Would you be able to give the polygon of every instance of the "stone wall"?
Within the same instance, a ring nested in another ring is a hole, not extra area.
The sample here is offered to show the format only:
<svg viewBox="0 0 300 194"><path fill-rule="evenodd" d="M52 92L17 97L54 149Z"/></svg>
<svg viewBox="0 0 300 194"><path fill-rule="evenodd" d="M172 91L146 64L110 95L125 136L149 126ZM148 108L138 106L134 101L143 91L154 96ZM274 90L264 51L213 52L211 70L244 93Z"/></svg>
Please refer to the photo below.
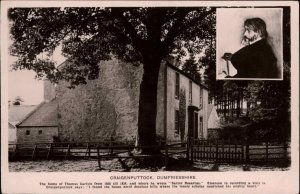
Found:
<svg viewBox="0 0 300 194"><path fill-rule="evenodd" d="M23 144L39 143L49 143L53 142L53 137L58 135L58 131L57 127L20 127L22 128L17 128L17 143ZM29 131L29 134L26 134L26 131ZM41 131L41 134L38 132Z"/></svg>
<svg viewBox="0 0 300 194"><path fill-rule="evenodd" d="M135 140L137 128L139 93L139 88L143 71L141 66L135 66L121 62L117 60L110 61L102 61L100 64L100 71L98 79L89 81L86 85L80 85L73 89L67 89L68 83L62 82L57 85L57 97L59 101L58 107L59 117L58 121L59 125L59 137L61 141L106 141L110 140L126 142L131 142Z"/></svg>
<svg viewBox="0 0 300 194"><path fill-rule="evenodd" d="M159 140L165 140L165 78L166 64L164 63L162 63L160 69L158 80L157 99L157 108L156 127L156 134Z"/></svg>
<svg viewBox="0 0 300 194"><path fill-rule="evenodd" d="M48 102L55 98L56 93L55 90L55 85L50 82L49 80L45 79L44 81L43 79L44 89L44 101Z"/></svg>
<svg viewBox="0 0 300 194"><path fill-rule="evenodd" d="M169 67L167 67L167 140L170 141L180 141L180 135L175 133L175 111L178 110L179 110L179 99L175 98L176 71L172 69ZM180 88L185 88L183 87L182 86L182 77L180 74Z"/></svg>
<svg viewBox="0 0 300 194"><path fill-rule="evenodd" d="M8 128L9 134L8 133L9 143L16 143L17 138L16 129L15 127L10 124L8 124Z"/></svg>

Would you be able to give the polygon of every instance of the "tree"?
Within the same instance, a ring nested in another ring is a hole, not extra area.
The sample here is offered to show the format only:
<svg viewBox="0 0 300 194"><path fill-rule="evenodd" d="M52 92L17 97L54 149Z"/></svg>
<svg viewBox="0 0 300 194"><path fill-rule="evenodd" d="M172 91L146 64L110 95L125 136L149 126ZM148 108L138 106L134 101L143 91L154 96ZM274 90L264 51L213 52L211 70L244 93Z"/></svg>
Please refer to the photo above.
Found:
<svg viewBox="0 0 300 194"><path fill-rule="evenodd" d="M290 134L290 93L291 95L290 86L290 68L288 64L284 63L284 67L283 80L275 82L273 81L255 81L249 83L246 90L244 92L246 100L251 104L251 108L249 113L249 117L258 129L260 133L264 133L267 138L271 138L282 141L287 139Z"/></svg>
<svg viewBox="0 0 300 194"><path fill-rule="evenodd" d="M210 34L214 34L215 16L215 9L207 7L153 8L101 8L97 7L85 8L69 8L14 8L9 10L9 16L11 23L11 34L13 42L11 53L19 57L18 61L14 64L14 69L30 69L35 71L38 77L45 76L54 83L63 80L70 81L70 88L80 84L85 84L87 79L96 79L99 75L99 68L98 64L100 60L108 60L113 57L132 62L142 62L144 71L140 88L137 141L139 145L146 146L156 144L156 123L157 89L158 74L162 60L171 54L183 55L182 48L193 48L193 53L200 53L203 42ZM62 43L63 55L68 58L70 63L61 69L56 68L55 64L51 57L55 48ZM37 57L43 53L45 58Z"/></svg>
<svg viewBox="0 0 300 194"><path fill-rule="evenodd" d="M15 97L15 99L13 101L13 105L21 105L22 103L23 102L24 102L22 98L19 96Z"/></svg>
<svg viewBox="0 0 300 194"><path fill-rule="evenodd" d="M184 63L182 67L182 71L184 71L186 73L195 80L199 82L200 83L201 83L200 66L198 62L197 64L197 62L194 55L191 55L189 59L187 59L185 63Z"/></svg>

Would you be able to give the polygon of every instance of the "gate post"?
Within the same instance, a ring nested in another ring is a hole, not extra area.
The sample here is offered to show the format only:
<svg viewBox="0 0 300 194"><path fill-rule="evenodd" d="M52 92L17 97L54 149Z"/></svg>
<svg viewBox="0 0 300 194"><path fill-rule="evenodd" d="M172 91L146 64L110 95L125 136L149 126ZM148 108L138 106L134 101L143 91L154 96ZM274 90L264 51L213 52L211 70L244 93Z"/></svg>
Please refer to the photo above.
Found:
<svg viewBox="0 0 300 194"><path fill-rule="evenodd" d="M166 144L165 147L165 164L167 170L168 167L168 144Z"/></svg>
<svg viewBox="0 0 300 194"><path fill-rule="evenodd" d="M189 157L189 151L190 147L189 138L187 138L187 142L185 143L187 143L186 147L187 145L186 150L186 156L187 160L191 159Z"/></svg>
<svg viewBox="0 0 300 194"><path fill-rule="evenodd" d="M15 147L14 154L14 158L13 156L14 160L18 159L19 153L18 147L19 149L18 144L16 144Z"/></svg>
<svg viewBox="0 0 300 194"><path fill-rule="evenodd" d="M268 162L269 158L268 160L269 156L269 143L270 142L266 141L266 163L268 163Z"/></svg>
<svg viewBox="0 0 300 194"><path fill-rule="evenodd" d="M91 144L87 143L88 154L88 158L92 157L91 156L91 150L90 145Z"/></svg>
<svg viewBox="0 0 300 194"><path fill-rule="evenodd" d="M36 143L33 151L31 159L32 157L32 160L34 160L37 150L37 145Z"/></svg>
<svg viewBox="0 0 300 194"><path fill-rule="evenodd" d="M51 142L50 144L47 155L47 159L50 159L52 152L52 148L53 144Z"/></svg>
<svg viewBox="0 0 300 194"><path fill-rule="evenodd" d="M194 150L193 152L194 146L194 141L195 140L191 139L191 148L190 146L191 150L190 157L191 157L191 161L194 161Z"/></svg>
<svg viewBox="0 0 300 194"><path fill-rule="evenodd" d="M98 166L101 171L101 157L99 151L99 145L97 145L97 154Z"/></svg>
<svg viewBox="0 0 300 194"><path fill-rule="evenodd" d="M246 141L246 153L245 151L246 157L246 162L248 165L250 157L249 154L249 143L250 142Z"/></svg>
<svg viewBox="0 0 300 194"><path fill-rule="evenodd" d="M218 140L216 140L216 162L218 162Z"/></svg>
<svg viewBox="0 0 300 194"><path fill-rule="evenodd" d="M288 147L287 142L284 142L283 146L284 150L284 158L285 162L288 162L288 156L287 149Z"/></svg>

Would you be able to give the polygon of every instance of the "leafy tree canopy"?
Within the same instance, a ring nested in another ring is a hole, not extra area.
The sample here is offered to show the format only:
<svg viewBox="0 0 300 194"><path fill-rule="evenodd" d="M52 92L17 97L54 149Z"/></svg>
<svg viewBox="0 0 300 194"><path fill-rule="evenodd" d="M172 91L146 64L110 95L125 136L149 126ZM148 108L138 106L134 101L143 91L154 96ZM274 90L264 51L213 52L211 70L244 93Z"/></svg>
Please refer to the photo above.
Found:
<svg viewBox="0 0 300 194"><path fill-rule="evenodd" d="M12 55L18 56L19 60L13 66L14 69L28 69L36 71L38 78L46 75L52 81L56 82L61 79L69 81L72 85L76 85L86 83L86 79L94 79L98 77L99 70L98 63L101 60L108 60L114 57L129 61L138 61L144 63L149 57L161 59L171 54L175 54L181 57L187 54L182 47L188 48L189 52L198 53L202 52L203 45L208 44L207 38L216 32L213 24L215 23L214 9L205 7L157 8L103 8L99 7L83 8L77 8L67 7L65 8L14 8L9 10L9 17L11 21L11 36L13 40L13 44L10 50ZM55 48L62 43L62 54L69 60L71 65L66 66L62 69L58 69L51 57ZM38 57L43 53L44 58Z"/></svg>
<svg viewBox="0 0 300 194"><path fill-rule="evenodd" d="M194 54L201 53L207 41L207 37L214 36L215 32L215 9L208 7L164 7L158 8L150 7L130 8L126 7L104 8L97 7L81 8L65 7L67 8L14 8L9 10L9 17L11 21L11 36L14 42L10 50L12 55L18 56L18 61L13 65L14 69L27 69L36 71L38 78L46 75L48 79L54 82L61 80L66 80L73 86L87 83L87 79L96 79L99 75L99 61L115 58L133 62L140 62L143 66L144 71L140 88L137 144L144 145L154 145L156 141L157 87L159 70L162 60L171 55L175 55L180 58L186 55L185 49ZM70 62L58 69L51 57L55 48L62 44L62 53ZM153 151L143 150L148 153ZM44 58L39 57L43 53Z"/></svg>

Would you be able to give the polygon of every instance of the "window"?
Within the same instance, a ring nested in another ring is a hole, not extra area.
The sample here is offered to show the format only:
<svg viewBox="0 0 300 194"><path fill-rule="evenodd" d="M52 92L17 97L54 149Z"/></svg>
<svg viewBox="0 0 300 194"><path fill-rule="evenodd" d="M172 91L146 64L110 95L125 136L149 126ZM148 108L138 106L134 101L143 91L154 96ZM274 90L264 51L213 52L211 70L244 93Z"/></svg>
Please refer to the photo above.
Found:
<svg viewBox="0 0 300 194"><path fill-rule="evenodd" d="M192 82L190 79L189 84L189 103L192 103Z"/></svg>
<svg viewBox="0 0 300 194"><path fill-rule="evenodd" d="M203 105L203 90L200 86L200 101L199 108L202 109Z"/></svg>
<svg viewBox="0 0 300 194"><path fill-rule="evenodd" d="M179 74L180 73L176 73L176 75L175 80L176 78L175 83L175 98L178 99L179 99L179 92L180 84L179 77L180 79Z"/></svg>
<svg viewBox="0 0 300 194"><path fill-rule="evenodd" d="M200 117L199 125L200 129L200 137L203 138L203 117Z"/></svg>
<svg viewBox="0 0 300 194"><path fill-rule="evenodd" d="M30 135L30 130L26 130L26 135Z"/></svg>
<svg viewBox="0 0 300 194"><path fill-rule="evenodd" d="M175 110L175 134L179 134L179 110Z"/></svg>
<svg viewBox="0 0 300 194"><path fill-rule="evenodd" d="M40 136L42 134L42 130L39 130L38 133Z"/></svg>

